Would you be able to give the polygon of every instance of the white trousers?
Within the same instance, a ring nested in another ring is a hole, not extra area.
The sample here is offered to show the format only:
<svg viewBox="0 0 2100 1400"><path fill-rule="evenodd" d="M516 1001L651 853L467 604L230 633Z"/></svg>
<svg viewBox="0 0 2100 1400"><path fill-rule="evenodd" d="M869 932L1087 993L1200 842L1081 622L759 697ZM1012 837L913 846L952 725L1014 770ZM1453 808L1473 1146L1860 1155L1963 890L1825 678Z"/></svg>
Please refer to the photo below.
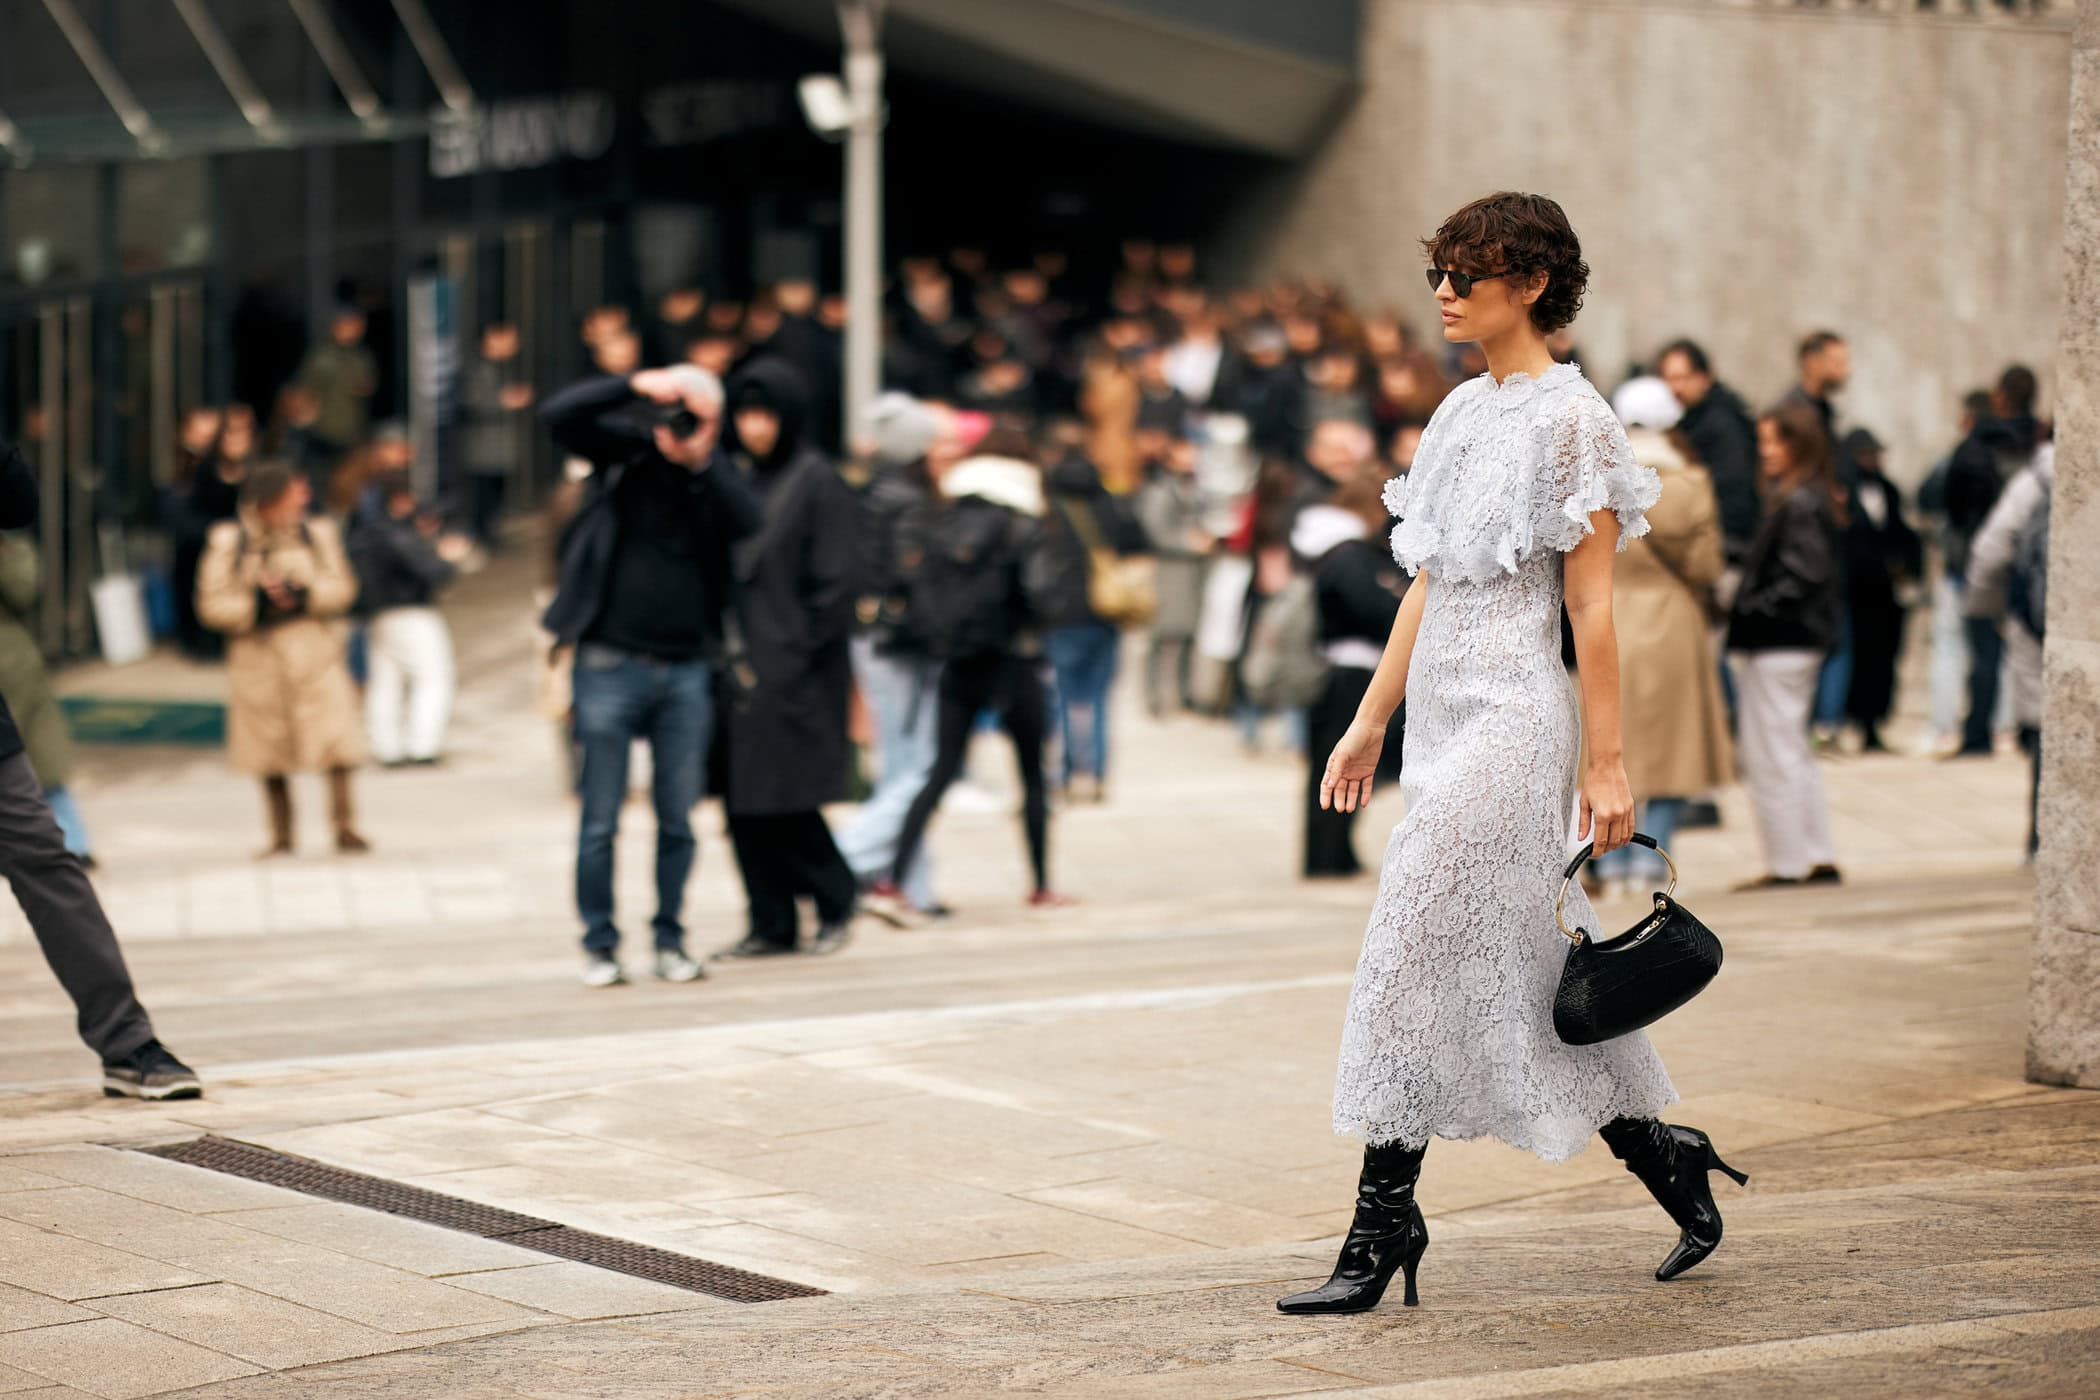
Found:
<svg viewBox="0 0 2100 1400"><path fill-rule="evenodd" d="M437 758L442 750L455 693L454 656L449 630L440 612L432 607L403 607L381 611L370 620L367 630L368 674L365 712L373 757L383 763Z"/></svg>
<svg viewBox="0 0 2100 1400"><path fill-rule="evenodd" d="M1729 658L1737 689L1740 767L1757 815L1770 875L1800 879L1816 866L1836 863L1827 803L1819 766L1810 743L1809 724L1823 655L1811 650L1731 651Z"/></svg>

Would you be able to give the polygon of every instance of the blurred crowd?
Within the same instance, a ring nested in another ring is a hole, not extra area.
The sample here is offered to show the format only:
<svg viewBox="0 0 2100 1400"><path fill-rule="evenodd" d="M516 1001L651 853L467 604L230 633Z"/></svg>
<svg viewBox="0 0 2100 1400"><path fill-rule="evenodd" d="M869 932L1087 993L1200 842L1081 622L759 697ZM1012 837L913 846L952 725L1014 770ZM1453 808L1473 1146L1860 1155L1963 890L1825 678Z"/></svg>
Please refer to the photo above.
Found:
<svg viewBox="0 0 2100 1400"><path fill-rule="evenodd" d="M571 464L546 509L549 694L584 809L577 887L594 964L612 954L611 844L634 742L651 746L659 833L658 970L697 977L677 916L690 855L685 813L704 791L724 796L752 911L743 956L802 949L797 901L816 903L816 942L834 948L858 909L904 924L940 917L934 821L981 728L1002 729L1020 773L1025 898L1052 907L1051 814L1112 793L1114 697L1126 662L1150 714L1221 716L1248 747L1304 754L1303 874L1346 877L1359 869L1347 815L1318 810L1317 772L1362 696L1408 582L1385 551L1384 483L1410 468L1444 394L1484 368L1477 347L1419 340L1398 308L1365 308L1319 280L1225 289L1207 283L1191 246L1131 240L1084 278L1058 253L1003 266L970 247L899 263L885 298L881 396L849 423L840 398L844 300L793 278L732 301L684 286L642 309L605 305L581 318L577 351L593 375L570 387L531 383L514 326L491 323L467 350L435 469L419 473L409 434L368 412L380 384L365 306L346 302L269 405L196 409L185 417L164 511L173 545L174 634L188 654L230 668L230 759L260 781L270 854L295 849L291 775L323 773L335 848L366 850L352 795L356 769L440 762L456 680L440 594L502 545L530 435L549 427ZM1843 337L1820 331L1799 344L1797 380L1759 411L1689 339L1611 374L1589 365L1665 492L1618 571L1618 625L1643 829L1661 838L1714 816L1712 793L1741 777L1767 834L1768 885L1840 879L1817 773L1820 758L1885 751L1910 614L1930 612L1932 746L1950 757L2039 747L2039 642L2051 456L2032 373L2017 365L1961 402L1949 452L1913 500L1890 477L1878 437L1839 408L1851 363ZM66 790L63 725L38 724L35 647L0 618L0 659L70 848L92 860L85 824ZM1592 873L1603 882L1650 878L1632 850ZM819 809L851 792L865 800L835 835ZM27 555L19 537L0 556L0 586ZM685 529L702 478L711 524ZM1397 777L1404 710L1386 764ZM1555 357L1582 361L1566 332Z"/></svg>

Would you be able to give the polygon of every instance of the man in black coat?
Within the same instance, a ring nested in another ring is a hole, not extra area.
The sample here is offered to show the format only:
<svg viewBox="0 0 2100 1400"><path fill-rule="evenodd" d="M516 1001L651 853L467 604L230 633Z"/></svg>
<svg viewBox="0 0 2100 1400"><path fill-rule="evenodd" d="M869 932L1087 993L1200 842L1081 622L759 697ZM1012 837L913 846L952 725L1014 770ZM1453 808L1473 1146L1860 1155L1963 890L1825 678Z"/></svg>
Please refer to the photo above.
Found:
<svg viewBox="0 0 2100 1400"><path fill-rule="evenodd" d="M1715 377L1704 349L1690 340L1678 340L1665 348L1658 360L1658 372L1685 410L1678 426L1690 442L1697 461L1707 469L1715 490L1727 563L1738 567L1756 534L1761 515L1758 487L1758 455L1755 422L1740 397Z"/></svg>
<svg viewBox="0 0 2100 1400"><path fill-rule="evenodd" d="M560 648L574 648L573 723L582 758L576 897L584 928L585 985L605 988L626 980L615 955L620 938L614 922L614 850L633 740L646 738L652 750L652 797L657 824L654 975L669 982L695 981L704 971L683 949L682 898L696 853L689 812L701 796L713 732L717 670L733 663L727 642L736 586L731 551L760 527L759 500L718 447L724 403L720 381L703 369L686 365L584 381L548 399L541 412L558 444L596 464L584 501L560 540L558 593L542 621Z"/></svg>
<svg viewBox="0 0 2100 1400"><path fill-rule="evenodd" d="M794 367L774 357L751 362L730 384L732 462L763 502L763 526L735 549L739 610L753 687L727 707L718 753L730 834L747 890L749 925L746 939L716 956L736 958L790 954L799 949L798 896L812 896L820 925L809 951L827 953L845 946L856 905L858 881L834 841L819 809L844 797L853 757L846 727L852 683L850 642L859 577L860 514L850 489L833 463L810 443L807 387Z"/></svg>
<svg viewBox="0 0 2100 1400"><path fill-rule="evenodd" d="M157 1040L149 1016L139 1002L114 934L84 870L66 848L4 699L0 696L0 876L8 881L52 970L76 1006L78 1033L103 1061L105 1096L158 1100L200 1097L202 1090L196 1075ZM8 443L0 439L0 529L22 529L34 524L39 509L35 472Z"/></svg>

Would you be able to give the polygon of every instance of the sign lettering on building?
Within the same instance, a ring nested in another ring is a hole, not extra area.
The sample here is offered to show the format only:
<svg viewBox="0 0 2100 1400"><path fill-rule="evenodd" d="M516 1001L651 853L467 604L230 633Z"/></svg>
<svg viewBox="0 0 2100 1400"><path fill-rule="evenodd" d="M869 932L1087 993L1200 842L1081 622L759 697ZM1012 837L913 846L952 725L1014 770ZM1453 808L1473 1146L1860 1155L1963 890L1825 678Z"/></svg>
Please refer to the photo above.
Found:
<svg viewBox="0 0 2100 1400"><path fill-rule="evenodd" d="M580 92L567 95L499 101L458 113L445 108L434 112L429 145L429 169L433 178L448 179L482 172L535 169L567 160L595 160L611 150L617 125L613 99L601 92Z"/></svg>
<svg viewBox="0 0 2100 1400"><path fill-rule="evenodd" d="M783 119L787 91L778 83L753 80L714 80L668 85L652 89L643 96L642 107L649 146L660 148L699 144L748 130L774 126Z"/></svg>

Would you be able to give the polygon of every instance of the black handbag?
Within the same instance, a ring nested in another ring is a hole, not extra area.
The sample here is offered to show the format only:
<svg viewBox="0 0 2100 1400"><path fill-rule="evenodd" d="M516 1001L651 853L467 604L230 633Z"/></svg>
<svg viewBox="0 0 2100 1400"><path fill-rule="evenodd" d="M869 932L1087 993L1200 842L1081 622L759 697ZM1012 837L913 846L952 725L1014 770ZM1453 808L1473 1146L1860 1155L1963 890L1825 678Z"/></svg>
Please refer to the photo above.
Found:
<svg viewBox="0 0 2100 1400"><path fill-rule="evenodd" d="M1691 1000L1715 977L1722 963L1722 947L1716 935L1673 898L1678 875L1674 863L1650 835L1635 833L1631 842L1658 851L1670 869L1669 890L1654 893L1654 910L1640 922L1614 938L1600 943L1585 930L1568 928L1562 911L1569 885L1594 852L1594 843L1585 846L1567 866L1555 908L1556 924L1572 944L1554 1000L1554 1028L1562 1042L1573 1045L1593 1045L1648 1026Z"/></svg>

